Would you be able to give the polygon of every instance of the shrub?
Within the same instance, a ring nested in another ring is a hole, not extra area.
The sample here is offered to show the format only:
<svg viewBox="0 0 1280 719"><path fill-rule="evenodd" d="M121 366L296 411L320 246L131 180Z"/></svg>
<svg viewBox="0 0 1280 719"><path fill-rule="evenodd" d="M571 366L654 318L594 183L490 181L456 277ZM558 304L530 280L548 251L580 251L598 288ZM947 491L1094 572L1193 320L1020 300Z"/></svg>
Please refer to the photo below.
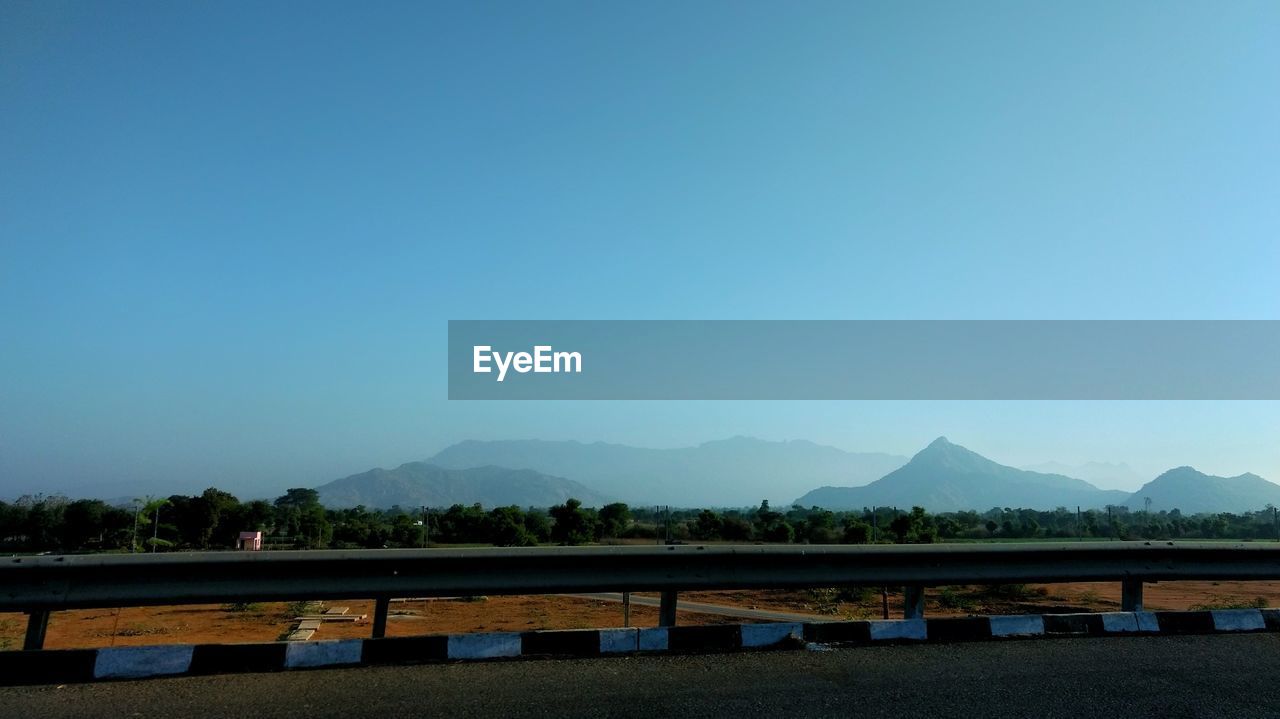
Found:
<svg viewBox="0 0 1280 719"><path fill-rule="evenodd" d="M972 599L963 595L953 587L947 586L940 588L937 594L937 602L941 607L951 609L967 610L971 608L973 604Z"/></svg>
<svg viewBox="0 0 1280 719"><path fill-rule="evenodd" d="M294 601L286 603L286 611L289 616L300 616L318 613L322 610L323 605L321 603L312 601Z"/></svg>
<svg viewBox="0 0 1280 719"><path fill-rule="evenodd" d="M1025 601L1046 596L1049 591L1043 587L1031 587L1026 584L998 584L988 586L986 593L992 597L1016 601Z"/></svg>

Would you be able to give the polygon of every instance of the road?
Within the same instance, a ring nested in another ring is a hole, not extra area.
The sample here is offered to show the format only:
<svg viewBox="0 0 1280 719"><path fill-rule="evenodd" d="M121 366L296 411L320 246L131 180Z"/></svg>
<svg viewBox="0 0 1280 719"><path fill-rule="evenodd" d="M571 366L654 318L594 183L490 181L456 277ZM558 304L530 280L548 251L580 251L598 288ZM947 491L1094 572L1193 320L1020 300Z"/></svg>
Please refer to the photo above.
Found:
<svg viewBox="0 0 1280 719"><path fill-rule="evenodd" d="M1231 717L1280 717L1280 635L1263 634L1178 637L1092 638L906 646L884 646L831 650L569 660L538 660L326 670L0 689L4 716L48 718L98 716L177 717L536 717L750 717L754 716L957 717Z"/></svg>

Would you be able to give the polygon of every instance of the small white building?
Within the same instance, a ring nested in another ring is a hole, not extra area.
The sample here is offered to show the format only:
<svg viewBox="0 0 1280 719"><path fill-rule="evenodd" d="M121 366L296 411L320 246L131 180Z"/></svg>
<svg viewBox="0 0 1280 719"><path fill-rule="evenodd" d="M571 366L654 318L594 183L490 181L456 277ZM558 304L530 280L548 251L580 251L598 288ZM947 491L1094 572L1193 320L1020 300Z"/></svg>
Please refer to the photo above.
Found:
<svg viewBox="0 0 1280 719"><path fill-rule="evenodd" d="M263 532L259 531L251 532L240 532L237 542L237 549L249 551L260 551L262 548Z"/></svg>

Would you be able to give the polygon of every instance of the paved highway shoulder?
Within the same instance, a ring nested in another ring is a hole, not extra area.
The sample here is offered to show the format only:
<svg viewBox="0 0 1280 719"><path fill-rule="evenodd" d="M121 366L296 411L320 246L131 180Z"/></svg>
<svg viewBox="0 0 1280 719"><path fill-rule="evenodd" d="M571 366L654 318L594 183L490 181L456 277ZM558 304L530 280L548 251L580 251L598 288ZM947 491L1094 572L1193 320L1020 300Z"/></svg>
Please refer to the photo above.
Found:
<svg viewBox="0 0 1280 719"><path fill-rule="evenodd" d="M1024 716L1077 718L1090 716L1215 717L1280 717L1280 635L1118 637L854 648L823 651L782 651L733 654L520 661L303 671L0 689L0 704L6 715L36 717L134 716L287 717L503 717L526 716L602 717L883 716Z"/></svg>

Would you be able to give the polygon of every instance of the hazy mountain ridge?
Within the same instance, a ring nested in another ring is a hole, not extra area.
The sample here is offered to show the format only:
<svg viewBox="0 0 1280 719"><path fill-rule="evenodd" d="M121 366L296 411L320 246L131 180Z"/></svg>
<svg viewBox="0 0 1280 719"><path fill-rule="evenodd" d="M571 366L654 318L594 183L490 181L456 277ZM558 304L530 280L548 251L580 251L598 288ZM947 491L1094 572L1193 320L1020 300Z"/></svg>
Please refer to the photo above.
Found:
<svg viewBox="0 0 1280 719"><path fill-rule="evenodd" d="M826 477L829 484L804 493L795 503L832 509L858 509L868 506L922 506L931 511L985 510L995 506L1044 509L1124 505L1140 511L1150 496L1153 510L1178 508L1185 513L1250 511L1280 504L1280 486L1251 473L1229 478L1207 475L1187 466L1170 470L1133 492L1101 489L1085 480L1058 473L1032 471L1003 465L940 437L909 460L892 455L852 453L806 441L770 442L741 436L685 448L661 450L598 442L523 440L462 442L448 447L427 461L407 463L393 470L375 469L320 486L323 501L330 506L364 505L374 507L463 504L547 506L575 497L592 507L616 500L637 504L667 504L686 507L752 506L764 498L785 505L785 490L815 477ZM1090 463L1105 472L1128 466ZM869 476L878 464L889 468L876 477Z"/></svg>
<svg viewBox="0 0 1280 719"><path fill-rule="evenodd" d="M529 469L575 480L606 494L634 504L668 504L676 506L724 507L757 505L763 498L782 503L811 487L824 483L854 484L870 482L906 463L907 457L880 453L855 453L802 440L775 442L745 437L736 437L684 448L654 449L615 444L533 440L463 441L445 449L426 461L442 467L463 468L484 464Z"/></svg>
<svg viewBox="0 0 1280 719"><path fill-rule="evenodd" d="M868 485L857 487L828 486L813 490L795 501L803 506L819 506L831 509L854 509L873 506L922 506L931 511L984 510L995 506L1049 510L1059 507L1100 508L1107 505L1122 505L1138 511L1146 507L1146 498L1152 498L1152 511L1178 509L1184 513L1257 511L1270 504L1280 507L1280 486L1251 473L1229 478L1207 475L1187 466L1169 470L1132 493L1118 490L1103 490L1083 480L1059 474L1036 472L1002 465L942 438L927 446L905 466ZM1125 465L1090 464L1106 469L1129 468Z"/></svg>
<svg viewBox="0 0 1280 719"><path fill-rule="evenodd" d="M462 469L449 469L422 462L410 462L390 470L379 468L333 481L317 487L322 503L331 508L343 508L361 505L372 508L431 506L435 507L479 503L488 508L511 505L545 507L562 503L572 496L588 506L601 506L611 501L608 497L572 480L543 474L532 470L487 466Z"/></svg>
<svg viewBox="0 0 1280 719"><path fill-rule="evenodd" d="M1130 492L1144 483L1146 478L1126 463L1094 462L1087 462L1079 464L1068 464L1060 462L1046 462L1019 467L1023 470L1068 476L1084 480L1102 489L1116 489Z"/></svg>
<svg viewBox="0 0 1280 719"><path fill-rule="evenodd" d="M1280 506L1280 486L1250 472L1233 477L1223 477L1205 474L1188 466L1182 466L1165 472L1139 489L1124 504L1134 510L1145 510L1147 497L1151 499L1151 511L1178 509L1185 514L1254 511L1262 509L1267 505Z"/></svg>

